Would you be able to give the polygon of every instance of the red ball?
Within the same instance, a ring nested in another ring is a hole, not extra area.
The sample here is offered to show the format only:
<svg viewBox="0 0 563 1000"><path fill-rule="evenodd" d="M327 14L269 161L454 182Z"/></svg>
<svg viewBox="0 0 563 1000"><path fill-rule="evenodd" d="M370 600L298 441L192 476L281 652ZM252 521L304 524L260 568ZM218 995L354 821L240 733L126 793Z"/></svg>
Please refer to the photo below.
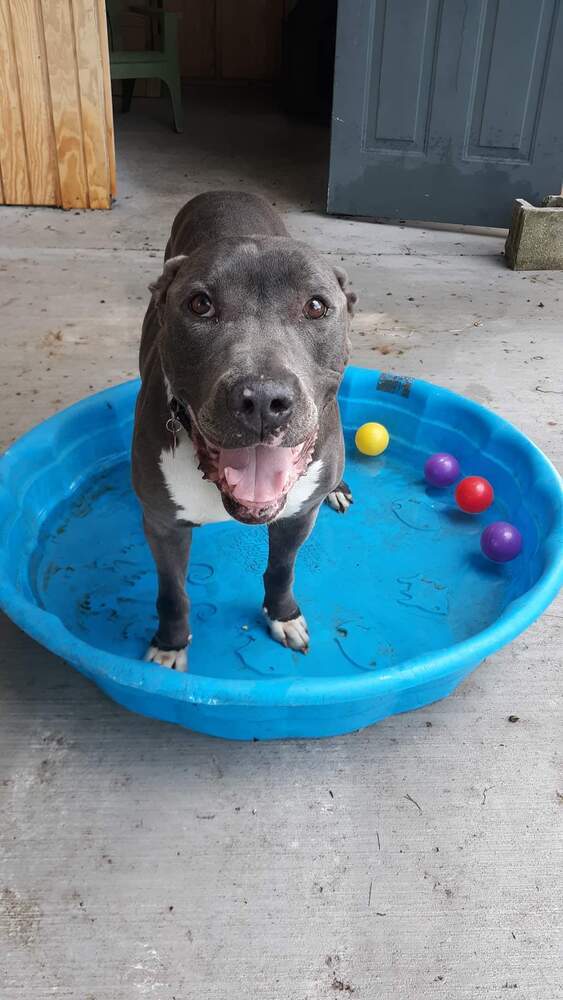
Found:
<svg viewBox="0 0 563 1000"><path fill-rule="evenodd" d="M455 492L455 498L458 505L464 512L472 514L481 513L490 507L494 499L494 493L491 484L484 478L477 476L470 476L463 479L458 485Z"/></svg>

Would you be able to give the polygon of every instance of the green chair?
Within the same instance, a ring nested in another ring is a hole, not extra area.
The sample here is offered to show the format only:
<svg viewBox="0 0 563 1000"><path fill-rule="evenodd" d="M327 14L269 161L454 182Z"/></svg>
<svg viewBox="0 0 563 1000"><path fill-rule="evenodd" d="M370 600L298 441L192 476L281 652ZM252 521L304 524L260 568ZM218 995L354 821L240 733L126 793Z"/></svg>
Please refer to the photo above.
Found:
<svg viewBox="0 0 563 1000"><path fill-rule="evenodd" d="M155 26L160 29L162 44L161 48L139 51L128 51L123 49L121 32L119 20L121 12L121 0L106 0L110 54L110 74L112 79L123 81L122 112L129 112L136 79L158 78L168 86L172 104L174 130L180 134L183 125L181 87L178 57L178 20L181 15L167 12L156 6L141 6L133 4L127 6L127 10L138 14L150 20L152 41L154 46Z"/></svg>

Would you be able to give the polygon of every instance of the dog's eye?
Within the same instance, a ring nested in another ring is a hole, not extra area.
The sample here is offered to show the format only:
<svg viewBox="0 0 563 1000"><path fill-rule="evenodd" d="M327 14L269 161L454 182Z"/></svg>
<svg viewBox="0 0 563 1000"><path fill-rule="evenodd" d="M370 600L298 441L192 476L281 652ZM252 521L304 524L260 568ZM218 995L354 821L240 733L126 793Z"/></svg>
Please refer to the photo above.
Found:
<svg viewBox="0 0 563 1000"><path fill-rule="evenodd" d="M328 307L322 299L315 297L309 300L305 305L303 311L306 317L310 319L318 319L327 315Z"/></svg>
<svg viewBox="0 0 563 1000"><path fill-rule="evenodd" d="M192 312L199 317L209 318L215 315L215 311L211 299L204 293L198 293L189 301L189 307Z"/></svg>

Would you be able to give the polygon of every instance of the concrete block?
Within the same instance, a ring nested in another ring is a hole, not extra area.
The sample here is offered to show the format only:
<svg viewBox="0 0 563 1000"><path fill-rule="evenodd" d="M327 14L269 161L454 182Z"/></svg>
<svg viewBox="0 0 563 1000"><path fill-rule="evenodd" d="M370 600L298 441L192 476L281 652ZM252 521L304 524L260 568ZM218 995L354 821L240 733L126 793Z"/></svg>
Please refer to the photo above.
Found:
<svg viewBox="0 0 563 1000"><path fill-rule="evenodd" d="M518 199L514 202L511 225L505 246L506 263L514 270L563 270L563 196L549 196L544 207L533 206L524 199Z"/></svg>

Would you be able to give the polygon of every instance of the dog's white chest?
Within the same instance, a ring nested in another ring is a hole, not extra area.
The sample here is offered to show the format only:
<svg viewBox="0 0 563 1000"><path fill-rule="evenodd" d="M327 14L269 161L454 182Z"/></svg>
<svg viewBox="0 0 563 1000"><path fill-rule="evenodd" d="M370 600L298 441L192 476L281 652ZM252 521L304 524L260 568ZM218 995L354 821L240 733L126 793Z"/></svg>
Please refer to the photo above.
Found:
<svg viewBox="0 0 563 1000"><path fill-rule="evenodd" d="M177 518L198 525L223 522L233 520L224 508L219 490L212 482L202 479L202 474L198 467L198 460L191 440L185 432L180 432L175 451L163 450L160 457L160 465L169 495L178 508ZM286 504L278 518L283 519L296 515L318 486L323 463L316 459L289 492Z"/></svg>
<svg viewBox="0 0 563 1000"><path fill-rule="evenodd" d="M279 516L277 520L288 518L299 513L306 502L315 491L319 483L323 465L322 460L316 460L310 464L304 475L298 480L288 494L286 505Z"/></svg>
<svg viewBox="0 0 563 1000"><path fill-rule="evenodd" d="M180 432L175 451L163 450L160 457L160 464L167 489L172 500L178 507L178 519L187 520L195 524L215 523L232 520L223 505L219 490L213 483L202 478L202 473L198 468L198 460L191 440L185 432Z"/></svg>

